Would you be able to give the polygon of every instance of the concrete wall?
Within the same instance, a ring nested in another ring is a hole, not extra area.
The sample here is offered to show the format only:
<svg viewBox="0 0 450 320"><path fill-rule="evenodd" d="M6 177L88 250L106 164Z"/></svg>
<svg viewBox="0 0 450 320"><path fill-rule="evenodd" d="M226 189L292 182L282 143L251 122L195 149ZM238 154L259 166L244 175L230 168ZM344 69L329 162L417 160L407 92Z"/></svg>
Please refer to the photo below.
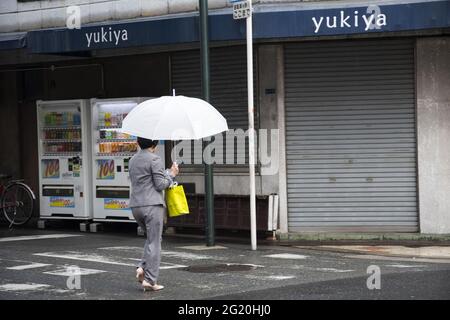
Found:
<svg viewBox="0 0 450 320"><path fill-rule="evenodd" d="M24 31L36 29L56 27L64 27L68 16L67 11L67 7L76 5L79 6L81 13L81 20L82 24L112 20L118 20L139 17L144 17L157 16L175 13L197 11L198 9L198 0L85 0L52 0L25 2L19 2L16 0L2 0L0 3L0 32L5 32ZM222 8L228 5L228 0L209 0L209 7L212 9Z"/></svg>
<svg viewBox="0 0 450 320"><path fill-rule="evenodd" d="M420 229L422 233L450 233L450 37L441 37L437 38L417 38L416 50L417 96L418 165Z"/></svg>

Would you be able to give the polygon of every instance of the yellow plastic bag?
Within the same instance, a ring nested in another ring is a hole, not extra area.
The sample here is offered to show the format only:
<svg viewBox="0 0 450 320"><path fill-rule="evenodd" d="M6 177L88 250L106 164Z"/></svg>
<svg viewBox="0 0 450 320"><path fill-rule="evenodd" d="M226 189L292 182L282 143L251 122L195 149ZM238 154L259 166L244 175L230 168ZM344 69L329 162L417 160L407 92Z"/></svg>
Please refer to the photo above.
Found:
<svg viewBox="0 0 450 320"><path fill-rule="evenodd" d="M181 185L176 185L171 187L166 190L166 201L169 217L176 217L182 215L189 214L189 210L188 205L183 186Z"/></svg>

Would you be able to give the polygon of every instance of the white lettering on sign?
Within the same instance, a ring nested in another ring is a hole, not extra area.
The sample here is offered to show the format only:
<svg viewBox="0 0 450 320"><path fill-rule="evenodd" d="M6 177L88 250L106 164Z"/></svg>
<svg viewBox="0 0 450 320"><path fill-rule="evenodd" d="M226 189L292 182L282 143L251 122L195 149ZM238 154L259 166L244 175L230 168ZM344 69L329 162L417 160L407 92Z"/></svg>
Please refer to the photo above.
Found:
<svg viewBox="0 0 450 320"><path fill-rule="evenodd" d="M105 43L112 43L116 46L122 41L128 41L128 33L126 29L118 30L114 30L110 26L107 30L102 26L100 31L94 32L90 32L85 34L87 42L87 48L91 47L92 44Z"/></svg>
<svg viewBox="0 0 450 320"><path fill-rule="evenodd" d="M314 25L314 33L317 33L325 28L330 29L359 27L361 21L363 23L365 32L366 31L374 29L381 29L381 27L387 25L387 18L385 14L381 13L381 8L375 5L372 5L367 8L366 15L362 15L360 16L358 11L354 11L354 15L353 16L345 14L343 10L341 10L339 15L329 16L312 17L312 21Z"/></svg>

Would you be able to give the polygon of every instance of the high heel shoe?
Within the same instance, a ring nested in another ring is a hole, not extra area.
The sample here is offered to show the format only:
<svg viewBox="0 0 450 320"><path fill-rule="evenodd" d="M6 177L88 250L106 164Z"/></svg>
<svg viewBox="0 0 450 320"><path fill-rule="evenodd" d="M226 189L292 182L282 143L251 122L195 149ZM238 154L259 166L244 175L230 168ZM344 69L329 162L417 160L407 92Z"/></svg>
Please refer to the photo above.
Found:
<svg viewBox="0 0 450 320"><path fill-rule="evenodd" d="M163 289L164 287L165 286L154 284L156 285L152 285L148 282L144 280L142 283L142 287L144 292L149 291L158 291Z"/></svg>
<svg viewBox="0 0 450 320"><path fill-rule="evenodd" d="M136 278L139 283L142 283L144 280L144 270L140 267L136 269Z"/></svg>

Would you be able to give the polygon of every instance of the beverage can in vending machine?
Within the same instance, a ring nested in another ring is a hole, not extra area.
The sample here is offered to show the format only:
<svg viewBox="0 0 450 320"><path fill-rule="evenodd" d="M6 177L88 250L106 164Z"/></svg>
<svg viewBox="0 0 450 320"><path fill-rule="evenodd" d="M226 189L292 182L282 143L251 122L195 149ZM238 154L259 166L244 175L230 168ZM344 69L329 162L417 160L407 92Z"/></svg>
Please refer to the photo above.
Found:
<svg viewBox="0 0 450 320"><path fill-rule="evenodd" d="M106 127L110 127L111 125L111 113L107 112L105 114L105 125Z"/></svg>
<svg viewBox="0 0 450 320"><path fill-rule="evenodd" d="M105 112L99 112L98 115L98 126L103 127L105 126Z"/></svg>

